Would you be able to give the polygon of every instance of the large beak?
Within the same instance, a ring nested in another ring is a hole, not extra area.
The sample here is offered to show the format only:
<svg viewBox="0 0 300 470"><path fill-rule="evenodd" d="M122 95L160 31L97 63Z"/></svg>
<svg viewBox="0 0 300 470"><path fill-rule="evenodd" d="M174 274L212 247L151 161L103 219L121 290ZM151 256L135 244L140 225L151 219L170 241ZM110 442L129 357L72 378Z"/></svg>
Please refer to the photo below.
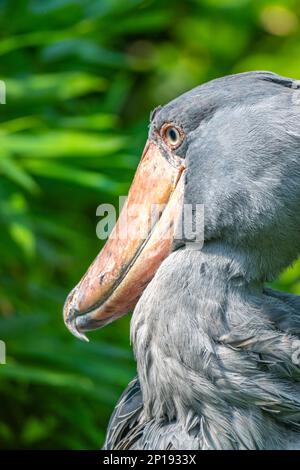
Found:
<svg viewBox="0 0 300 470"><path fill-rule="evenodd" d="M132 310L161 263L170 253L177 221L181 212L183 201L183 181L184 167L182 159L171 154L165 158L154 142L148 142L145 148L125 204L118 220L105 245L79 283L70 293L65 303L64 310L64 319L67 326L74 335L82 339L86 339L83 332L101 327Z"/></svg>

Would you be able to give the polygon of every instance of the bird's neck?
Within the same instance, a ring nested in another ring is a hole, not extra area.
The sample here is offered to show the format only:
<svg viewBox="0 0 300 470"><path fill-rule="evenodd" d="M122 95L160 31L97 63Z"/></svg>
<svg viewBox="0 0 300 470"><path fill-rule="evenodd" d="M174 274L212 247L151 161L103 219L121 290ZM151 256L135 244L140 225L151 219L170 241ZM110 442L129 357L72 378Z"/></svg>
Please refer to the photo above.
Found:
<svg viewBox="0 0 300 470"><path fill-rule="evenodd" d="M256 392L255 373L258 378L262 376L261 372L255 370L256 362L252 363L248 360L247 341L250 349L251 339L268 331L266 326L270 321L266 313L273 301L271 297L265 295L262 281L248 279L239 257L235 259L226 255L221 247L216 244L199 251L189 249L179 250L171 254L163 263L141 298L133 314L131 332L143 396L145 413L148 419L178 421L188 428L203 426L203 419L213 429L230 439L233 419L240 424L247 415L245 426L250 426L250 421L261 423L261 409L257 408L250 412L248 402Z"/></svg>
<svg viewBox="0 0 300 470"><path fill-rule="evenodd" d="M187 405L195 392L195 387L201 386L197 393L203 402L210 401L219 390L213 388L213 376L216 372L216 352L221 346L221 338L230 332L230 321L236 321L231 316L246 315L245 308L248 295L259 297L263 289L262 284L256 281L246 283L240 266L222 252L219 246L200 251L189 249L178 250L170 255L161 266L140 300L134 312L131 325L132 338L145 402L150 415L167 415L171 420L174 414L181 413L181 398Z"/></svg>

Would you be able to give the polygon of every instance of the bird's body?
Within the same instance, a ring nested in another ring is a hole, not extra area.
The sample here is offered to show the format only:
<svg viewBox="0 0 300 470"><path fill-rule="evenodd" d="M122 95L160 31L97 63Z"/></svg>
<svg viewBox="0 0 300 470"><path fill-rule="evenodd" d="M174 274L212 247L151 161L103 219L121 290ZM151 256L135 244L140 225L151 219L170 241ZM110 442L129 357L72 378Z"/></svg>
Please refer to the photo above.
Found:
<svg viewBox="0 0 300 470"><path fill-rule="evenodd" d="M170 255L161 266L136 307L132 320L132 337L138 368L138 379L122 398L110 423L106 448L165 449L275 449L300 448L300 366L293 363L294 343L300 335L300 301L299 297L264 289L262 283L243 281L241 267L225 255L221 246L216 245L204 251L180 250Z"/></svg>
<svg viewBox="0 0 300 470"><path fill-rule="evenodd" d="M183 236L173 242L171 251L159 265L135 307L131 323L131 334L137 365L137 377L126 389L110 420L105 449L275 449L300 448L300 300L297 296L271 290L264 285L297 258L300 252L300 100L297 104L298 82L266 72L253 72L219 79L197 88L159 109L152 116L149 139L159 147L162 153L168 152L158 136L165 124L171 122L184 137L172 153L172 157L184 160L184 178L183 205L204 205L203 242ZM83 330L101 320L104 314L98 310L91 314L87 311L76 325ZM70 302L79 304L77 293L73 293ZM72 314L66 321L73 320L75 306Z"/></svg>

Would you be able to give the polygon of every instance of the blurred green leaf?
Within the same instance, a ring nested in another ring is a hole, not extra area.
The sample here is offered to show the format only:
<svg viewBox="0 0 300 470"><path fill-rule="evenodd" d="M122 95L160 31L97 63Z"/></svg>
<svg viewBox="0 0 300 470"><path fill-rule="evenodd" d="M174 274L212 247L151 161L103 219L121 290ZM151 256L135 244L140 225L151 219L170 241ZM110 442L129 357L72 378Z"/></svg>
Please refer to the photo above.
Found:
<svg viewBox="0 0 300 470"><path fill-rule="evenodd" d="M123 184L112 180L104 175L102 175L98 172L92 172L81 170L77 170L70 166L59 163L55 163L49 162L45 163L39 160L27 159L24 163L24 167L28 169L33 174L67 182L74 184L82 185L82 186L114 194L117 193L121 194L126 189L126 185L121 185Z"/></svg>
<svg viewBox="0 0 300 470"><path fill-rule="evenodd" d="M54 158L77 157L82 159L84 156L95 157L105 157L112 153L119 151L124 148L126 141L123 136L112 136L103 134L100 136L90 133L77 132L73 131L60 131L62 130L50 131L40 134L27 134L21 133L3 136L2 141L2 147L4 152L16 154L25 157Z"/></svg>
<svg viewBox="0 0 300 470"><path fill-rule="evenodd" d="M9 227L9 231L13 240L21 247L25 254L28 258L32 258L34 254L35 248L35 239L32 231L25 225L17 222L13 222Z"/></svg>
<svg viewBox="0 0 300 470"><path fill-rule="evenodd" d="M1 173L9 178L17 184L21 186L26 189L32 193L37 192L38 186L29 174L25 172L23 168L16 161L11 158L7 156L2 155L0 158L0 175Z"/></svg>

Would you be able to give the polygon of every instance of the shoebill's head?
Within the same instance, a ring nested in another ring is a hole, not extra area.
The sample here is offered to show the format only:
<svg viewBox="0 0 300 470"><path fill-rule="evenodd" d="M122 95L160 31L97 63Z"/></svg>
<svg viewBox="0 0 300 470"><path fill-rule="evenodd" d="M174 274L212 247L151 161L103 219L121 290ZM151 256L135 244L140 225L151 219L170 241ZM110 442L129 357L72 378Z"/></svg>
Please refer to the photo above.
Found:
<svg viewBox="0 0 300 470"><path fill-rule="evenodd" d="M101 327L133 309L146 286L151 280L162 261L175 249L186 242L184 232L178 240L177 226L182 217L184 204L204 204L204 244L218 240L245 263L246 275L251 279L263 280L270 279L295 259L300 249L300 92L297 81L266 72L251 72L218 79L196 88L154 111L151 116L149 136L127 200L116 226L106 244L81 280L68 296L64 310L64 318L67 326L76 335L82 338L85 331ZM153 225L153 206L162 205L163 209ZM142 208L130 216L131 208L140 204ZM124 237L124 225L127 231Z"/></svg>

